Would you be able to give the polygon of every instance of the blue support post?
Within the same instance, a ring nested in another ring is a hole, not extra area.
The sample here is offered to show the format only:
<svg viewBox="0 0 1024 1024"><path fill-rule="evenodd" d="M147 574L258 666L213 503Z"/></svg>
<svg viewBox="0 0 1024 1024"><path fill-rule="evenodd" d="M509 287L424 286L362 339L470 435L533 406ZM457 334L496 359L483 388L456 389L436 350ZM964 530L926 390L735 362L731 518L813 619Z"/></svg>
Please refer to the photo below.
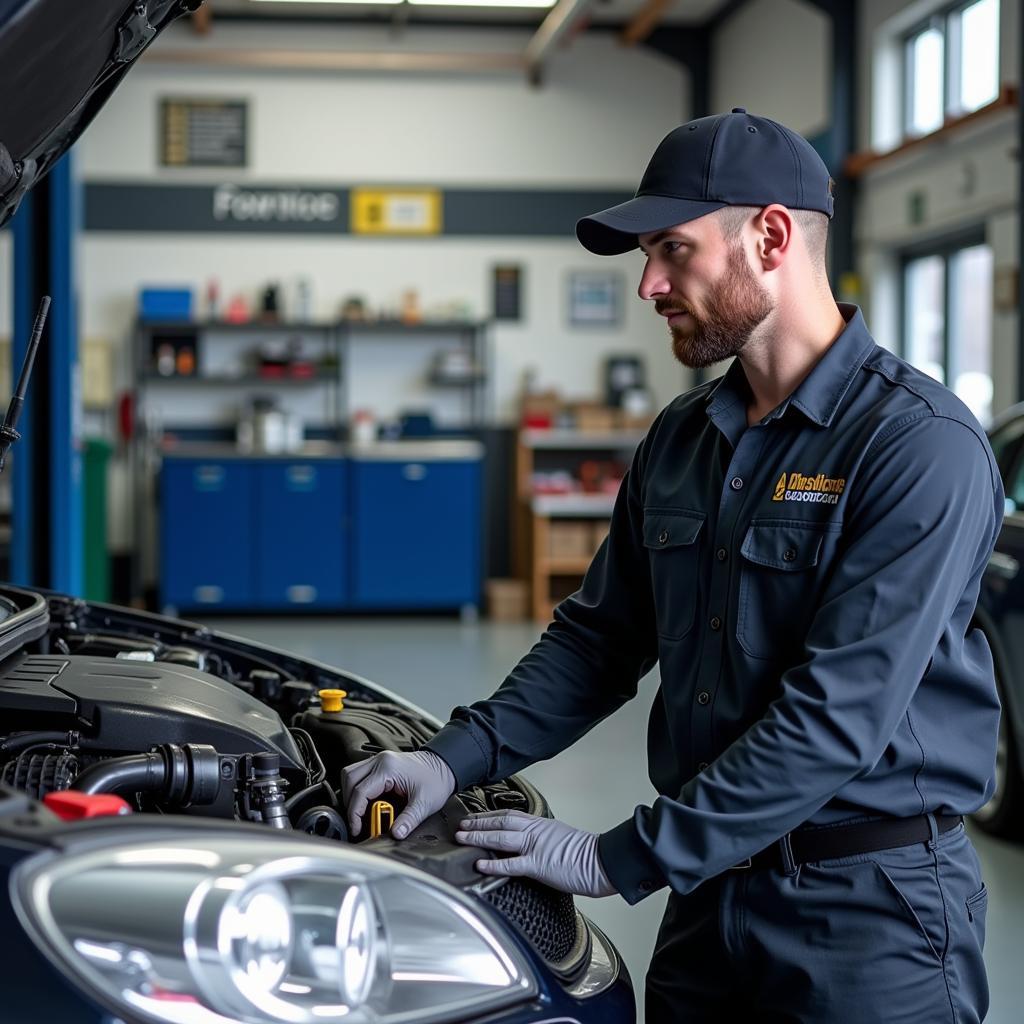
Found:
<svg viewBox="0 0 1024 1024"><path fill-rule="evenodd" d="M15 381L20 370L41 295L52 295L50 316L41 343L19 427L22 437L11 453L13 503L11 575L14 582L45 587L80 596L84 583L81 430L75 274L75 242L79 229L81 207L70 155L66 155L23 202L14 220L14 344L11 348Z"/></svg>
<svg viewBox="0 0 1024 1024"><path fill-rule="evenodd" d="M81 221L80 189L73 178L73 153L67 153L54 167L49 176L50 289L53 300L48 342L51 368L49 387L51 428L48 470L51 475L51 499L49 513L51 554L49 585L54 589L77 595L83 592L84 578L81 395L78 353L78 329L75 248Z"/></svg>

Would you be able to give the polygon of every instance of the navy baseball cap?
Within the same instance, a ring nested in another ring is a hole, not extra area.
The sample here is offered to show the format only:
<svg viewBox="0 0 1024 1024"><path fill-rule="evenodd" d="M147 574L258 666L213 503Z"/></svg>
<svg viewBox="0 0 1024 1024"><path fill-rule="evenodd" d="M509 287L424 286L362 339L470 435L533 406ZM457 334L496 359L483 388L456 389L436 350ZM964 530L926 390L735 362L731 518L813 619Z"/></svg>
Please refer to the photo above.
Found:
<svg viewBox="0 0 1024 1024"><path fill-rule="evenodd" d="M776 202L792 209L818 210L831 218L834 210L830 174L823 160L803 137L772 120L748 114L744 108L734 108L730 113L703 117L677 127L661 141L649 163L634 199L579 220L575 228L582 246L599 255L616 255L638 248L638 235L658 231L698 218L729 205L765 207Z"/></svg>

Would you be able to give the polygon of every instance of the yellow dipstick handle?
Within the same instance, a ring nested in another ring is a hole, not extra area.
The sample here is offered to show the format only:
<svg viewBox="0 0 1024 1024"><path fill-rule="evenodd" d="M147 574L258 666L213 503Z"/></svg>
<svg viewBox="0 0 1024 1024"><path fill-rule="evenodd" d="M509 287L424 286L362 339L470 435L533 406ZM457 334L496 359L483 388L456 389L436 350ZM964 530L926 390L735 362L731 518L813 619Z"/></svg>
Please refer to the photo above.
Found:
<svg viewBox="0 0 1024 1024"><path fill-rule="evenodd" d="M379 800L374 802L371 808L370 838L378 838L383 834L388 833L393 825L395 814L393 805L389 801Z"/></svg>
<svg viewBox="0 0 1024 1024"><path fill-rule="evenodd" d="M336 689L321 689L318 694L320 698L322 711L328 713L337 713L342 711L344 707L343 701L347 696L347 691Z"/></svg>

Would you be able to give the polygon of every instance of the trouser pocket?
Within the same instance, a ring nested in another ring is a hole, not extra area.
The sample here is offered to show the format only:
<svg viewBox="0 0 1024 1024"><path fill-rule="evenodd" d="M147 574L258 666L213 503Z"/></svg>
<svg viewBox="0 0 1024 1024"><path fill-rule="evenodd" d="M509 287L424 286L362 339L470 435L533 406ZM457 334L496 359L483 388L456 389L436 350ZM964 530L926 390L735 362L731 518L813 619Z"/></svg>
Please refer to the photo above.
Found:
<svg viewBox="0 0 1024 1024"><path fill-rule="evenodd" d="M892 864L886 866L877 861L873 861L883 888L887 888L905 915L908 923L918 934L932 956L941 965L945 959L949 939L942 893L933 864L902 868Z"/></svg>

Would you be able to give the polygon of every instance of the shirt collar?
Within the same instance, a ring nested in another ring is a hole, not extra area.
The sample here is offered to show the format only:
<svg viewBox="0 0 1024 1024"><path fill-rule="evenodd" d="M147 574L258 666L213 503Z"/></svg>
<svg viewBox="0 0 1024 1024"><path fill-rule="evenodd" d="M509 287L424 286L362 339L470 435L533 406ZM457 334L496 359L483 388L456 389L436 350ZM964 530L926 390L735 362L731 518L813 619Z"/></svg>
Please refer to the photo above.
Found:
<svg viewBox="0 0 1024 1024"><path fill-rule="evenodd" d="M847 325L791 395L765 417L765 421L780 418L792 404L809 419L821 426L829 427L837 410L874 343L868 331L860 309L852 304L838 303L838 307ZM742 400L744 410L751 399L751 392L741 364L737 358L730 366L721 380L707 395L709 417Z"/></svg>

